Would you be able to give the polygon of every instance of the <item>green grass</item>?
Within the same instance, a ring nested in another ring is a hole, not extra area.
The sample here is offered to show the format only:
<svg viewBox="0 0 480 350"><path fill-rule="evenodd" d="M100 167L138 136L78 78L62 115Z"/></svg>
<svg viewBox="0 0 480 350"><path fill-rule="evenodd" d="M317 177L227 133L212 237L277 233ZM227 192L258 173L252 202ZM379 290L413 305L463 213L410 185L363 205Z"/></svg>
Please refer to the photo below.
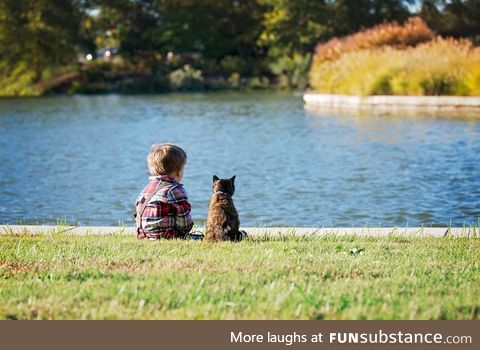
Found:
<svg viewBox="0 0 480 350"><path fill-rule="evenodd" d="M63 234L41 235L0 235L0 319L480 319L480 238L471 238L353 237L325 237L321 238L283 237L277 239L264 237L250 238L240 243L209 244L196 241L140 241L128 235L78 236Z"/></svg>

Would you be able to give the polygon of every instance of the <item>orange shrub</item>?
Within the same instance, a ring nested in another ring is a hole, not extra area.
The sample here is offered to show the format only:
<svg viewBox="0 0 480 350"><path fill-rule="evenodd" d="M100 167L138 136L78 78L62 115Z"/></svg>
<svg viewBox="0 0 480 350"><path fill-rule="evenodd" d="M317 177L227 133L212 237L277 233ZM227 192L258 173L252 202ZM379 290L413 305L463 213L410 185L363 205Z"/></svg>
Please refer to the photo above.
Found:
<svg viewBox="0 0 480 350"><path fill-rule="evenodd" d="M434 34L422 19L418 17L411 17L402 26L395 22L382 24L339 39L335 38L327 42L317 45L313 61L313 65L319 64L323 62L336 59L345 53L378 47L387 46L392 46L402 48L410 46L414 46L425 41L429 41L434 38Z"/></svg>

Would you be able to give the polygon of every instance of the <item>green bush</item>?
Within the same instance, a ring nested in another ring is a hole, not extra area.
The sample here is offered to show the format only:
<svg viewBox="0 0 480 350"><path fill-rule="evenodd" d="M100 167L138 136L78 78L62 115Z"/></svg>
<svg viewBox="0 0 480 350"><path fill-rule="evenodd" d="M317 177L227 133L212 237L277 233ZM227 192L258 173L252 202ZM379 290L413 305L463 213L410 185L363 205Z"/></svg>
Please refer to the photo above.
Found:
<svg viewBox="0 0 480 350"><path fill-rule="evenodd" d="M279 79L284 82L280 84L286 87L290 87L304 89L308 83L308 77L307 79L309 65L311 60L311 54L307 54L303 55L296 53L292 55L283 55L279 57L270 64L269 67L272 73L282 78Z"/></svg>
<svg viewBox="0 0 480 350"><path fill-rule="evenodd" d="M170 86L172 90L189 91L196 91L204 89L204 79L201 70L197 70L193 68L187 64L181 68L174 71L169 74Z"/></svg>
<svg viewBox="0 0 480 350"><path fill-rule="evenodd" d="M263 76L259 77L253 77L248 80L247 87L249 89L266 89L270 87L270 82L268 78Z"/></svg>
<svg viewBox="0 0 480 350"><path fill-rule="evenodd" d="M12 69L7 68L5 63L0 63L0 96L36 96L41 94L41 91L35 85L37 75L35 71L29 68L29 64L26 62L18 62L16 66Z"/></svg>
<svg viewBox="0 0 480 350"><path fill-rule="evenodd" d="M230 74L236 72L240 73L240 74L248 72L250 67L248 66L248 62L245 60L237 56L226 56L222 59L221 59L219 63L217 68L221 73L225 73Z"/></svg>

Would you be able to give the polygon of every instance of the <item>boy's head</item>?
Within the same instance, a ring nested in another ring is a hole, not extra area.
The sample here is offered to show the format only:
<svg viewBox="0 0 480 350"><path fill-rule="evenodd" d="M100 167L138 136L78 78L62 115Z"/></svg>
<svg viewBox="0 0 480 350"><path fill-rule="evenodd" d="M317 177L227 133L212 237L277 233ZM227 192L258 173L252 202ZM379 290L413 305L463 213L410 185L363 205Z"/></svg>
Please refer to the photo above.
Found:
<svg viewBox="0 0 480 350"><path fill-rule="evenodd" d="M168 143L162 144L153 144L148 155L147 160L149 170L152 176L169 175L173 177L179 182L183 176L183 169L187 160L187 154L183 149L176 145Z"/></svg>

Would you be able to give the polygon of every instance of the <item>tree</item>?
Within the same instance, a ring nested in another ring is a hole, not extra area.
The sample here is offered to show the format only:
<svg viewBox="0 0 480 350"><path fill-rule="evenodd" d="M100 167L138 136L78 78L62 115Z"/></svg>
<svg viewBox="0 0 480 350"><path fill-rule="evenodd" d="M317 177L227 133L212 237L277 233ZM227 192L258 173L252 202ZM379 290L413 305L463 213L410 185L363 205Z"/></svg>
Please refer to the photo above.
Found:
<svg viewBox="0 0 480 350"><path fill-rule="evenodd" d="M444 36L463 37L476 37L480 36L480 0L424 0L421 7L420 15L427 23L430 27L438 33Z"/></svg>
<svg viewBox="0 0 480 350"><path fill-rule="evenodd" d="M277 47L287 54L292 54L296 52L307 52L311 51L317 42L322 39L330 37L333 33L327 24L329 14L326 1L320 0L300 0L296 1L284 0L260 0L261 3L265 5L266 9L263 15L263 31L260 37L259 44L272 48Z"/></svg>
<svg viewBox="0 0 480 350"><path fill-rule="evenodd" d="M79 38L81 31L81 23L83 16L82 8L83 2L71 0L1 0L0 5L0 39L1 75L8 75L16 69L23 66L25 70L33 71L32 78L33 82L38 82L44 69L54 66L76 62L77 46L83 41Z"/></svg>
<svg viewBox="0 0 480 350"><path fill-rule="evenodd" d="M325 41L333 37L346 35L382 22L395 20L402 22L409 17L408 5L414 1L388 0L299 0L295 1L285 0L258 0L267 7L264 13L263 30L258 44L267 47L271 63L270 68L276 74L281 74L287 77L289 85L301 87L305 81L298 78L304 76L308 68L310 59L310 54L319 41Z"/></svg>
<svg viewBox="0 0 480 350"><path fill-rule="evenodd" d="M228 55L237 56L245 59L258 54L256 43L257 38L260 33L262 10L256 0L154 0L135 1L121 0L101 0L97 2L101 7L101 16L109 19L109 26L117 27L119 34L120 48L123 55L135 62L148 61L147 66L153 66L157 57L164 57L167 52L171 51L177 54L188 53L199 53L203 58L217 61Z"/></svg>
<svg viewBox="0 0 480 350"><path fill-rule="evenodd" d="M337 0L331 2L330 7L331 15L328 22L333 31L336 36L344 36L363 29L368 28L380 23L393 21L402 22L406 20L410 15L408 5L412 4L416 1L408 0Z"/></svg>

